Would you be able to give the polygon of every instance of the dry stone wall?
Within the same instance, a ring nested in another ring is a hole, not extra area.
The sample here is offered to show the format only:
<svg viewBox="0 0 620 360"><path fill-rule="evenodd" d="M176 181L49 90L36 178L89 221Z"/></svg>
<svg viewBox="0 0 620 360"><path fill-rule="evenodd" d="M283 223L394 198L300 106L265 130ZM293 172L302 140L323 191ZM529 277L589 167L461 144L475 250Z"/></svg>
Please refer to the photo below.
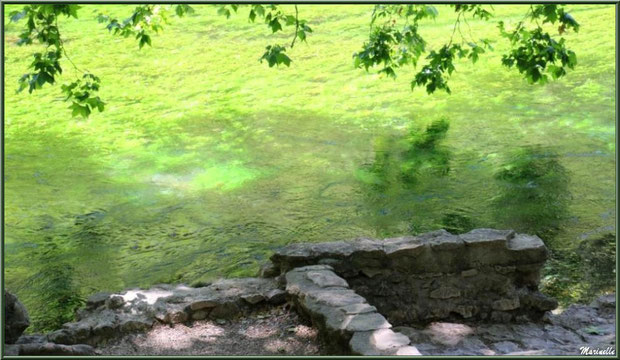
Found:
<svg viewBox="0 0 620 360"><path fill-rule="evenodd" d="M540 238L507 230L477 229L463 235L454 235L444 230L436 231L420 235L379 240L373 239L307 244L293 244L279 250L271 257L274 266L282 273L298 267L319 264L330 265L338 275L344 278L355 292L365 298L395 325L409 325L441 320L487 320L496 322L536 320L557 306L557 302L545 296L538 291L540 271L547 257L547 249Z"/></svg>
<svg viewBox="0 0 620 360"><path fill-rule="evenodd" d="M392 325L379 313L375 307L368 304L366 300L350 289L346 281L335 274L329 265L313 265L294 269L286 273L286 290L290 301L294 303L299 312L311 319L314 325L318 327L321 335L326 344L337 354L343 353L358 355L421 355L415 347L410 345L410 339L406 336L391 330Z"/></svg>

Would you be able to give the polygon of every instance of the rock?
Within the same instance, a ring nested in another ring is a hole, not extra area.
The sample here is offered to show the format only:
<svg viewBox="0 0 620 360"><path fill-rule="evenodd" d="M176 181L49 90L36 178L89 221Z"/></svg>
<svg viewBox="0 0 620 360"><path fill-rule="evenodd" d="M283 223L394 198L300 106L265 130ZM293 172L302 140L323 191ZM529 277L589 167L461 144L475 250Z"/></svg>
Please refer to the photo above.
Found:
<svg viewBox="0 0 620 360"><path fill-rule="evenodd" d="M519 261L525 263L535 263L544 262L547 257L547 250L543 242L539 237L534 235L517 234L508 241L508 249L513 252Z"/></svg>
<svg viewBox="0 0 620 360"><path fill-rule="evenodd" d="M435 290L434 290L430 293L430 297L434 299L446 299L455 297L459 297L462 293L457 289L453 287L445 286L441 286L441 287Z"/></svg>
<svg viewBox="0 0 620 360"><path fill-rule="evenodd" d="M208 312L201 310L197 311L192 314L192 319L195 320L202 320L207 318L208 314Z"/></svg>
<svg viewBox="0 0 620 360"><path fill-rule="evenodd" d="M566 309L559 315L552 317L552 324L559 325L572 330L578 330L587 326L594 325L592 320L598 318L596 309L583 305L577 304L573 304Z"/></svg>
<svg viewBox="0 0 620 360"><path fill-rule="evenodd" d="M119 296L112 296L105 300L105 304L106 308L111 309L116 309L121 307L124 305L124 301L123 297Z"/></svg>
<svg viewBox="0 0 620 360"><path fill-rule="evenodd" d="M380 330L368 331L362 331L354 333L349 343L353 354L369 356L374 356L387 355L390 350L394 352L398 351L399 348L409 345L410 341L406 336L396 333L389 329L378 329ZM406 349L402 352L413 351L410 349Z"/></svg>
<svg viewBox="0 0 620 360"><path fill-rule="evenodd" d="M615 310L616 306L616 303L615 294L607 294L599 297L592 302L590 306L596 308L600 310Z"/></svg>
<svg viewBox="0 0 620 360"><path fill-rule="evenodd" d="M273 304L281 304L285 302L286 298L286 293L284 290L278 289L272 289L265 293L265 297L268 303Z"/></svg>
<svg viewBox="0 0 620 360"><path fill-rule="evenodd" d="M278 276L280 273L279 268L272 263L268 263L261 266L259 272L258 276L262 278L272 278Z"/></svg>
<svg viewBox="0 0 620 360"><path fill-rule="evenodd" d="M18 356L20 351L20 345L17 345L5 344L4 347L3 355L6 356Z"/></svg>
<svg viewBox="0 0 620 360"><path fill-rule="evenodd" d="M430 341L429 336L422 330L416 329L411 327L401 326L391 328L393 331L401 333L406 336L410 339L412 343L416 344Z"/></svg>
<svg viewBox="0 0 620 360"><path fill-rule="evenodd" d="M504 311L517 309L520 305L519 300L519 298L512 298L510 299L502 299L494 301L492 307L493 309L498 310Z"/></svg>
<svg viewBox="0 0 620 360"><path fill-rule="evenodd" d="M495 322L502 323L510 322L512 320L512 316L510 313L501 311L493 311L491 314L491 320Z"/></svg>
<svg viewBox="0 0 620 360"><path fill-rule="evenodd" d="M346 315L359 314L371 312L375 312L377 309L373 306L370 305L366 303L358 303L354 304L346 305L338 308L343 311Z"/></svg>
<svg viewBox="0 0 620 360"><path fill-rule="evenodd" d="M139 315L139 316L124 318L119 321L119 328L122 332L127 333L138 332L145 331L149 329L153 326L153 320L143 315Z"/></svg>
<svg viewBox="0 0 620 360"><path fill-rule="evenodd" d="M541 312L553 310L557 308L558 304L557 300L548 297L539 292L532 292L525 289L520 289L519 294L519 301L522 305L527 307L532 308Z"/></svg>
<svg viewBox="0 0 620 360"><path fill-rule="evenodd" d="M470 305L459 305L454 308L454 312L458 313L459 314L464 318L469 318L473 316L476 309L474 306Z"/></svg>
<svg viewBox="0 0 620 360"><path fill-rule="evenodd" d="M461 342L465 337L473 333L474 329L469 326L464 324L440 322L433 322L424 331L430 338L433 343L449 346L455 346Z"/></svg>
<svg viewBox="0 0 620 360"><path fill-rule="evenodd" d="M67 345L75 344L76 342L75 338L71 332L70 332L66 329L60 329L47 334L47 338L49 342L60 344L69 344Z"/></svg>
<svg viewBox="0 0 620 360"><path fill-rule="evenodd" d="M337 276L331 271L306 271L306 277L321 288L330 287L348 287L348 283L343 279Z"/></svg>
<svg viewBox="0 0 620 360"><path fill-rule="evenodd" d="M219 304L210 312L209 317L212 318L224 318L229 319L238 316L241 312L238 306L233 302L224 302L226 303Z"/></svg>
<svg viewBox="0 0 620 360"><path fill-rule="evenodd" d="M87 299L86 306L89 308L96 308L102 305L104 305L105 301L110 297L111 293L107 292L100 292L92 295Z"/></svg>
<svg viewBox="0 0 620 360"><path fill-rule="evenodd" d="M370 278L384 273L384 271L380 269L372 268L362 268L361 271L364 275Z"/></svg>
<svg viewBox="0 0 620 360"><path fill-rule="evenodd" d="M499 341L501 342L497 342L492 345L494 349L498 352L502 354L512 353L513 352L520 351L521 349L516 343L509 341Z"/></svg>
<svg viewBox="0 0 620 360"><path fill-rule="evenodd" d="M394 355L411 356L415 356L422 355L418 349L414 346L403 346L398 349L394 354Z"/></svg>
<svg viewBox="0 0 620 360"><path fill-rule="evenodd" d="M461 272L461 276L464 277L470 277L474 276L478 274L478 270L476 269L469 269Z"/></svg>
<svg viewBox="0 0 620 360"><path fill-rule="evenodd" d="M344 289L342 290L337 290L317 292L312 292L307 294L307 296L314 299L318 302L335 307L339 307L347 305L357 304L366 302L366 300L351 290Z"/></svg>
<svg viewBox="0 0 620 360"><path fill-rule="evenodd" d="M249 294L247 295L242 295L241 298L251 305L256 304L265 300L265 298L263 295L259 294Z"/></svg>
<svg viewBox="0 0 620 360"><path fill-rule="evenodd" d="M195 310L194 311L202 309L212 308L218 305L218 303L216 299L203 299L192 302L190 306L191 310Z"/></svg>
<svg viewBox="0 0 620 360"><path fill-rule="evenodd" d="M516 233L512 230L504 230L488 229L482 228L484 229L474 229L467 233L459 235L459 236L464 242L467 246L487 246L491 245L493 246L502 247L506 245L506 241L513 238Z"/></svg>
<svg viewBox="0 0 620 360"><path fill-rule="evenodd" d="M437 251L437 250L444 251L450 251L457 250L463 247L464 243L462 239L458 236L453 235L443 229L443 233L437 232L437 236L432 237L427 240L430 245L432 250Z"/></svg>
<svg viewBox="0 0 620 360"><path fill-rule="evenodd" d="M4 325L5 339L5 343L10 344L14 344L30 324L30 320L26 309L16 296L5 290L4 295L4 304L5 318L6 320Z"/></svg>
<svg viewBox="0 0 620 360"><path fill-rule="evenodd" d="M16 344L37 343L42 343L47 342L47 338L46 335L38 334L34 334L30 335L24 335L20 336L18 340L15 342Z"/></svg>
<svg viewBox="0 0 620 360"><path fill-rule="evenodd" d="M375 312L365 313L353 315L349 315L348 319L348 323L346 325L346 330L353 332L360 331L367 331L371 330L380 329L391 328L391 324L380 314Z"/></svg>
<svg viewBox="0 0 620 360"><path fill-rule="evenodd" d="M51 355L70 356L90 356L97 355L95 349L91 346L83 344L79 344L70 346L51 343L43 343L39 344L23 344L19 346L19 355L28 355L32 356L34 355L47 356Z"/></svg>
<svg viewBox="0 0 620 360"><path fill-rule="evenodd" d="M174 308L169 309L164 318L164 322L171 324L183 323L187 321L189 317L187 313L178 307L176 308L172 307Z"/></svg>

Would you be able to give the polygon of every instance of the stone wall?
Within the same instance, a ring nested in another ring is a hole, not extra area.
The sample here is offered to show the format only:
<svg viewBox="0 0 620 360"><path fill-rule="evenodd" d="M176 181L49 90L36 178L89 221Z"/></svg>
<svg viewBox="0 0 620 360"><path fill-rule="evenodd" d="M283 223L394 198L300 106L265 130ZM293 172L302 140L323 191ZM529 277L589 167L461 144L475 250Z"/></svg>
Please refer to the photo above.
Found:
<svg viewBox="0 0 620 360"><path fill-rule="evenodd" d="M290 301L294 304L299 312L311 319L313 324L318 327L320 333L325 343L336 354L371 355L421 355L414 346L410 346L410 339L406 336L395 332L391 330L392 325L379 313L375 307L368 304L366 300L350 289L346 281L335 274L329 265L315 265L296 268L286 273L286 291Z"/></svg>
<svg viewBox="0 0 620 360"><path fill-rule="evenodd" d="M417 236L401 237L382 240L368 239L308 244L292 244L277 251L270 259L281 274L297 267L318 264L330 265L338 275L344 278L355 292L364 297L395 325L407 325L425 323L438 320L486 320L499 322L536 320L557 306L557 302L545 296L538 291L540 271L547 257L547 250L540 238L507 230L477 229L463 235L453 235L444 230L435 231Z"/></svg>
<svg viewBox="0 0 620 360"><path fill-rule="evenodd" d="M149 330L155 323L173 324L205 319L228 319L243 316L259 308L285 302L285 293L275 279L250 278L224 279L207 286L194 288L183 285L158 285L148 289L132 289L117 293L96 293L88 299L86 307L77 312L77 321L64 324L61 329L47 334L46 341L58 344L83 344L97 345L104 344L110 339L126 334Z"/></svg>

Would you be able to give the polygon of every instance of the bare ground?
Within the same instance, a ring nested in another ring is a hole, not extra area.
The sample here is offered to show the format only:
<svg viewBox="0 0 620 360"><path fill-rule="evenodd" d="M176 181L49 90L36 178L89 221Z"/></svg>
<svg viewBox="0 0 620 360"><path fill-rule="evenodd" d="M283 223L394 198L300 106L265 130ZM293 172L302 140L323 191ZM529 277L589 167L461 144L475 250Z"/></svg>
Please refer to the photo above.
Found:
<svg viewBox="0 0 620 360"><path fill-rule="evenodd" d="M321 345L317 337L318 331L310 326L293 311L283 306L279 306L238 320L199 320L187 325L179 324L172 326L158 324L146 333L127 335L120 339L102 346L98 348L102 355L308 355L326 355L321 352Z"/></svg>

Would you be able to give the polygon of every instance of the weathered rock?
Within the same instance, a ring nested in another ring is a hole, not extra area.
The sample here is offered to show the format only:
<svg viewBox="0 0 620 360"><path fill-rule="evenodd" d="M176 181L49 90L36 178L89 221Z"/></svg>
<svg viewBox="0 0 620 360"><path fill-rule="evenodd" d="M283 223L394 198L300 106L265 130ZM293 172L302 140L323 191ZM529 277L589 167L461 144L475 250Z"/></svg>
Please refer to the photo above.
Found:
<svg viewBox="0 0 620 360"><path fill-rule="evenodd" d="M361 314L371 312L376 312L377 309L373 306L370 305L366 303L353 303L355 304L344 305L344 306L338 308L342 311L347 315Z"/></svg>
<svg viewBox="0 0 620 360"><path fill-rule="evenodd" d="M455 297L459 297L462 293L457 289L452 287L446 286L441 286L441 287L435 290L434 290L430 293L430 297L434 299L446 299Z"/></svg>
<svg viewBox="0 0 620 360"><path fill-rule="evenodd" d="M124 300L122 296L112 296L105 300L105 304L106 308L111 309L117 309L123 306L124 304Z"/></svg>
<svg viewBox="0 0 620 360"><path fill-rule="evenodd" d="M314 283L320 287L324 288L325 287L348 287L348 283L343 279L335 275L333 272L324 270L325 271L310 271L306 272L306 277Z"/></svg>
<svg viewBox="0 0 620 360"><path fill-rule="evenodd" d="M67 344L69 345L77 343L74 334L67 329L60 329L47 334L47 338L49 342L60 344Z"/></svg>
<svg viewBox="0 0 620 360"><path fill-rule="evenodd" d="M47 342L47 338L46 335L40 334L34 334L30 335L24 335L20 336L18 340L14 343L16 344L37 343L43 343Z"/></svg>
<svg viewBox="0 0 620 360"><path fill-rule="evenodd" d="M218 301L215 299L201 299L191 303L190 308L195 311L197 310L204 309L212 308L218 305Z"/></svg>
<svg viewBox="0 0 620 360"><path fill-rule="evenodd" d="M4 348L3 355L6 356L17 356L19 355L20 345L18 345L4 344Z"/></svg>
<svg viewBox="0 0 620 360"><path fill-rule="evenodd" d="M88 298L86 304L87 308L96 308L102 305L104 305L105 301L110 297L111 293L107 292L100 292L92 295Z"/></svg>
<svg viewBox="0 0 620 360"><path fill-rule="evenodd" d="M424 331L433 343L449 346L455 346L461 342L465 337L473 333L474 329L467 325L455 323L435 322L429 325Z"/></svg>
<svg viewBox="0 0 620 360"><path fill-rule="evenodd" d="M284 290L278 289L273 289L271 290L270 290L265 293L265 297L268 303L278 305L276 304L281 304L285 302L286 300L286 293Z"/></svg>
<svg viewBox="0 0 620 360"><path fill-rule="evenodd" d="M266 263L268 264L264 264L260 267L258 276L262 278L272 278L278 276L280 273L280 269L277 267L272 263Z"/></svg>
<svg viewBox="0 0 620 360"><path fill-rule="evenodd" d="M97 355L95 349L91 346L83 344L71 345L63 345L51 343L32 343L28 344L23 344L19 345L19 355L42 356L48 356L52 355L63 356L90 356Z"/></svg>
<svg viewBox="0 0 620 360"><path fill-rule="evenodd" d="M347 318L346 330L353 332L364 331L368 331L372 330L381 329L391 328L391 324L380 314L375 312L367 312L367 313L348 315Z"/></svg>
<svg viewBox="0 0 620 360"><path fill-rule="evenodd" d="M265 296L264 296L260 294L249 294L247 295L242 295L241 298L250 304L256 304L265 300Z"/></svg>
<svg viewBox="0 0 620 360"><path fill-rule="evenodd" d="M285 292L279 288L276 279L244 278L242 279L228 279L217 281L205 287L190 287L183 284L175 285L158 285L148 289L130 289L117 294L101 293L91 296L86 308L80 310L79 321L65 324L63 328L47 335L48 340L55 343L69 345L83 343L94 345L100 344L122 334L145 331L151 328L155 321L171 324L184 323L191 319L198 320L208 318L232 318L250 312L253 307L262 307L266 300L272 303L282 303L285 299Z"/></svg>
<svg viewBox="0 0 620 360"><path fill-rule="evenodd" d="M368 355L372 356L389 355L395 354L400 349L410 344L410 340L405 336L388 329L380 329L372 331L364 331L356 332L352 337L350 341L351 352L356 355ZM414 352L414 350L409 347L406 349L401 352Z"/></svg>
<svg viewBox="0 0 620 360"><path fill-rule="evenodd" d="M134 317L122 318L119 323L119 330L125 333L129 333L145 331L149 329L153 326L153 319L148 317L144 315L139 315Z"/></svg>
<svg viewBox="0 0 620 360"><path fill-rule="evenodd" d="M592 302L590 306L598 309L601 311L610 310L614 310L615 312L616 305L616 301L615 294L607 294L599 297Z"/></svg>
<svg viewBox="0 0 620 360"><path fill-rule="evenodd" d="M469 277L474 276L478 274L478 270L476 269L469 269L461 272L461 276L464 277Z"/></svg>
<svg viewBox="0 0 620 360"><path fill-rule="evenodd" d="M493 302L492 308L496 310L499 310L504 311L517 309L520 305L518 296L514 298L504 299L500 299Z"/></svg>
<svg viewBox="0 0 620 360"><path fill-rule="evenodd" d="M241 314L241 310L235 302L229 301L231 302L226 302L219 304L210 312L209 317L212 318L218 318L227 319L239 316Z"/></svg>
<svg viewBox="0 0 620 360"><path fill-rule="evenodd" d="M493 348L498 352L504 354L516 352L521 350L521 349L516 343L509 341L501 341L493 344Z"/></svg>
<svg viewBox="0 0 620 360"><path fill-rule="evenodd" d="M5 290L4 295L5 321L4 327L5 335L5 342L9 344L14 344L30 324L30 320L26 309L16 296Z"/></svg>

